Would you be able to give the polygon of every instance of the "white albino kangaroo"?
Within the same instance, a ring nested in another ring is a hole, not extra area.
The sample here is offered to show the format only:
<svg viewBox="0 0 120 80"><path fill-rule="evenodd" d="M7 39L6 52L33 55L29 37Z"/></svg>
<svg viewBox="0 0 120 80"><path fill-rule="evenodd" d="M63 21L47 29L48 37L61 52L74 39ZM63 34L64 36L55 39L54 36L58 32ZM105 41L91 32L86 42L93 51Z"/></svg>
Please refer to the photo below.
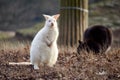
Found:
<svg viewBox="0 0 120 80"><path fill-rule="evenodd" d="M57 41L59 33L58 29L57 20L58 19L60 15L58 14L52 16L46 15L42 15L45 17L46 21L44 26L37 34L33 40L31 45L30 52L30 60L33 65L34 65L34 69L39 69L39 65L42 64L46 65L50 67L51 67L56 63L58 55Z"/></svg>

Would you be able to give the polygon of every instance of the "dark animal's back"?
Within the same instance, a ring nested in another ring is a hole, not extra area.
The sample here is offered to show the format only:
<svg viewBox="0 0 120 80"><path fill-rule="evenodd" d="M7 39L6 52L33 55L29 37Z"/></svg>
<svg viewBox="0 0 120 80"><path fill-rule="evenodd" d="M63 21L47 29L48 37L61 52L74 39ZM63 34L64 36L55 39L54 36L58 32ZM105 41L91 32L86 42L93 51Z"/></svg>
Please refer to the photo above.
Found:
<svg viewBox="0 0 120 80"><path fill-rule="evenodd" d="M88 28L84 33L83 41L85 41L82 43L86 44L89 49L97 53L103 51L101 52L105 52L108 48L110 45L111 47L112 39L112 33L111 32L108 28L101 25L95 25L95 26Z"/></svg>

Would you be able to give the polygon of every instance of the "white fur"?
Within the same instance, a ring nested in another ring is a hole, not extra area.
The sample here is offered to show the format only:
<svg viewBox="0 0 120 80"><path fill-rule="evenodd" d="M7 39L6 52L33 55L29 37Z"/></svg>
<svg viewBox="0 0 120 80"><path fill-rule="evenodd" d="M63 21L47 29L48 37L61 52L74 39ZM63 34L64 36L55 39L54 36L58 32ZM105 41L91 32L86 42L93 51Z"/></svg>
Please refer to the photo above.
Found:
<svg viewBox="0 0 120 80"><path fill-rule="evenodd" d="M57 40L59 34L58 29L57 23L56 21L59 16L59 13L58 15L50 16L46 15L42 15L44 16L46 20L45 25L37 34L33 40L31 45L30 54L30 60L33 65L34 65L34 69L39 69L38 65L39 66L41 64L47 65L47 66L51 67L56 63L58 55Z"/></svg>

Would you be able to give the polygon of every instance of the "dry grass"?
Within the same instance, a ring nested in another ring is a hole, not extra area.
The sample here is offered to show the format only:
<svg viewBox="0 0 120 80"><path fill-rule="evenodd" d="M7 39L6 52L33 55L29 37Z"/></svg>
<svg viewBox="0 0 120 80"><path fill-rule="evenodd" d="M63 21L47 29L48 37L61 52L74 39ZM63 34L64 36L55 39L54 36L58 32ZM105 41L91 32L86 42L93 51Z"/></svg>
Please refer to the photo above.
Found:
<svg viewBox="0 0 120 80"><path fill-rule="evenodd" d="M21 41L23 42L16 41L12 40L14 41L10 41L6 40L8 41L0 41L0 50L8 51L12 50L16 50L23 51L22 49L26 48L26 46L29 47L30 43L29 41Z"/></svg>
<svg viewBox="0 0 120 80"><path fill-rule="evenodd" d="M0 79L4 80L8 80L8 79L12 80L19 79L33 80L37 79L48 80L76 80L74 79L81 80L119 80L120 78L120 48L115 48L105 54L100 54L88 53L84 51L81 52L79 56L76 52L76 47L72 48L68 48L62 47L59 48L59 56L58 60L56 64L53 68L45 67L45 68L41 66L40 69L41 70L33 70L33 67L30 65L10 65L7 63L12 62L29 62L29 44L26 44L18 43L16 47L12 47L13 45L9 43L9 46L8 43L4 43L4 49L3 47L0 51ZM10 47L7 47L8 46Z"/></svg>

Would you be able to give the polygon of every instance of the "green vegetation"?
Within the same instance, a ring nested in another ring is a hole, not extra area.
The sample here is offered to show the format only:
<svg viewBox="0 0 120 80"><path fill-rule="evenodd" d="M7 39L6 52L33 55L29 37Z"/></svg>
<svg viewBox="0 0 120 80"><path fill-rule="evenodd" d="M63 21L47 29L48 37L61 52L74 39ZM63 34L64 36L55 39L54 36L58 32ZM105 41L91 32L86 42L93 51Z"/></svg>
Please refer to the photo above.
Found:
<svg viewBox="0 0 120 80"><path fill-rule="evenodd" d="M8 39L14 37L15 33L13 32L6 32L0 31L0 40L3 39Z"/></svg>
<svg viewBox="0 0 120 80"><path fill-rule="evenodd" d="M26 36L26 35L30 35L34 36L44 25L44 22L40 22L42 23L38 23L33 26L34 27L29 28L21 29L16 32L18 32Z"/></svg>
<svg viewBox="0 0 120 80"><path fill-rule="evenodd" d="M89 5L89 12L90 10L89 15L89 25L101 24L104 25L109 26L113 28L119 27L120 25L120 19L119 21L120 17L120 13L119 15L120 9L120 5L117 3L120 3L120 1L118 0L113 0L115 1L111 0L104 0L106 1L101 1L97 3Z"/></svg>
<svg viewBox="0 0 120 80"><path fill-rule="evenodd" d="M89 19L88 23L89 21L89 26L97 24L100 24L108 26L114 28L119 28L120 24L120 12L119 14L120 10L120 4L119 6L120 0L101 0L101 1L94 3L89 4L89 18L87 19ZM24 36L28 36L26 35L33 36L43 27L44 23L45 22L41 22L39 23L38 23L34 25L33 26L32 28L29 24L29 28L27 25L26 27L21 25L23 27L25 28L19 29L16 31L20 33ZM11 37L11 34L2 32L0 32L0 40L3 39L8 39L13 37L13 34ZM41 14L37 15L39 16L39 15L43 18ZM32 4L32 2L30 6L34 6ZM25 22L23 23L28 24L24 21L21 22ZM30 16L28 15L28 17L32 17ZM32 14L34 13L29 13ZM19 19L22 20L24 19ZM18 25L17 28L19 27ZM18 2L17 4L19 4ZM32 12L34 12L33 10ZM22 16L22 13L21 14ZM9 27L10 29L10 26Z"/></svg>
<svg viewBox="0 0 120 80"><path fill-rule="evenodd" d="M0 30L13 30L11 31L15 30L15 31L19 29L28 28L33 26L31 25L35 25L38 22L42 22L44 20L42 14L50 14L57 13L59 9L58 0L49 0L51 1L47 0L0 0L0 17L1 15L0 20Z"/></svg>

